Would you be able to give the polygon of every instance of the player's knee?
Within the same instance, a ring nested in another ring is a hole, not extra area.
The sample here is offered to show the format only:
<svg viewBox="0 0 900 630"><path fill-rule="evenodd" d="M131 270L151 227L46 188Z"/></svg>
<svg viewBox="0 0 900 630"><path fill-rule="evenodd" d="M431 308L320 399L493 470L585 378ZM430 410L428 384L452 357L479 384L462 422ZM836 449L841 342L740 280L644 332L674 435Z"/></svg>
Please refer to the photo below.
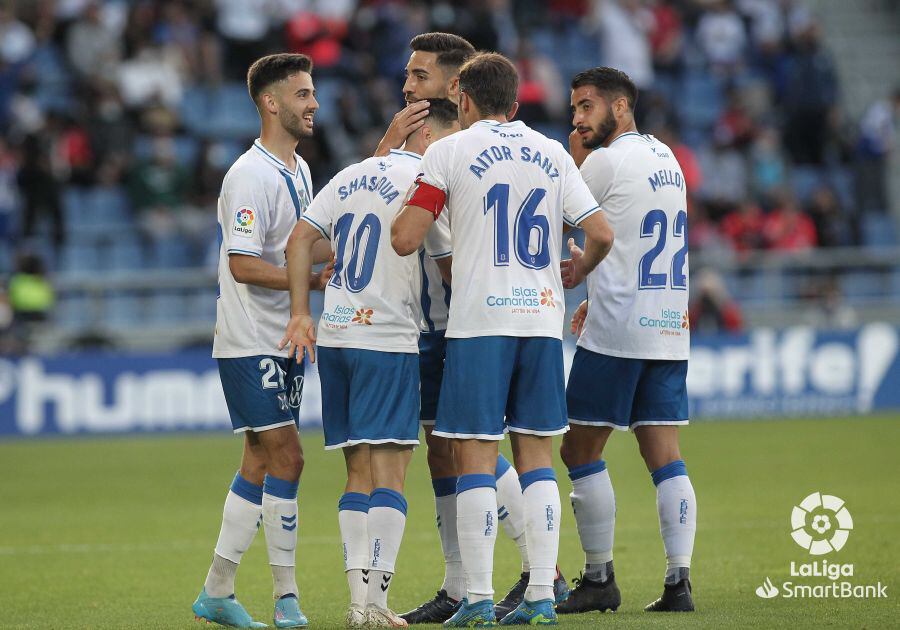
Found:
<svg viewBox="0 0 900 630"><path fill-rule="evenodd" d="M560 449L560 455L564 465L568 468L572 468L588 462L584 461L587 456L585 454L584 444L579 445L577 441L572 439L567 439L569 434L565 434Z"/></svg>
<svg viewBox="0 0 900 630"><path fill-rule="evenodd" d="M264 461L256 460L242 462L240 469L240 474L242 478L251 483L257 485L262 485L267 471L266 466Z"/></svg>

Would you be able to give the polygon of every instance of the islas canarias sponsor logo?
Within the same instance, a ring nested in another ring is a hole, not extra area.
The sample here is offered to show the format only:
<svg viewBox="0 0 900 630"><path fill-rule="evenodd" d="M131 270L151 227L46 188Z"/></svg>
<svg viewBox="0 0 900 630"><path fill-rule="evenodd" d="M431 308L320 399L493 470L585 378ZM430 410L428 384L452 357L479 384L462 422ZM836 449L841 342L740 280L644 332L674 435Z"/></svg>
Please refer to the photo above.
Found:
<svg viewBox="0 0 900 630"><path fill-rule="evenodd" d="M541 307L548 308L557 308L556 298L552 289L545 287L540 289L532 287L512 286L508 295L498 295L492 294L487 296L486 301L487 306L493 308L529 308L540 309Z"/></svg>
<svg viewBox="0 0 900 630"><path fill-rule="evenodd" d="M690 325L688 312L674 309L667 309L663 308L657 315L643 315L639 317L638 322L639 326L646 328L656 329L660 330L661 334L672 334L681 335L689 330Z"/></svg>

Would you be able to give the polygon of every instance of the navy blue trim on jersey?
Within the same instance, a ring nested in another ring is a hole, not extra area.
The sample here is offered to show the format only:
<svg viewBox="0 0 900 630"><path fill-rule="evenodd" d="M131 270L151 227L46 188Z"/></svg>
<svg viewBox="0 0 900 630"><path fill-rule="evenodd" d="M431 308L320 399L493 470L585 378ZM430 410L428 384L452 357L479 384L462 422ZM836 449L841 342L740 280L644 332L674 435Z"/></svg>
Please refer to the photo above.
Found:
<svg viewBox="0 0 900 630"><path fill-rule="evenodd" d="M297 220L300 220L302 214L302 210L296 188L289 172L285 170L280 172L287 184L291 199L294 206Z"/></svg>
<svg viewBox="0 0 900 630"><path fill-rule="evenodd" d="M429 293L429 281L424 266L425 250L420 250L419 254L420 268L422 280L420 299L423 317L428 328L428 332L435 332L435 326L433 321L430 316L431 300Z"/></svg>
<svg viewBox="0 0 900 630"><path fill-rule="evenodd" d="M452 255L452 251L448 251L443 253L432 255L429 256L434 260L445 258Z"/></svg>
<svg viewBox="0 0 900 630"><path fill-rule="evenodd" d="M600 209L599 204L581 214L575 220L575 224L576 226L585 218L591 214L596 210Z"/></svg>
<svg viewBox="0 0 900 630"><path fill-rule="evenodd" d="M305 221L311 225L316 229L322 234L324 238L330 240L330 236L321 225L308 216L304 215L301 220Z"/></svg>
<svg viewBox="0 0 900 630"><path fill-rule="evenodd" d="M294 153L297 166L296 172L291 172L287 165L264 147L263 146L259 138L254 141L254 146L265 156L273 162L279 169L283 169L295 177L300 176L301 174L301 164L299 156L295 153Z"/></svg>
<svg viewBox="0 0 900 630"><path fill-rule="evenodd" d="M402 155L414 158L421 161L422 157L420 155L407 151L391 149L390 152L391 154Z"/></svg>
<svg viewBox="0 0 900 630"><path fill-rule="evenodd" d="M236 253L237 254L253 256L259 258L261 257L261 254L245 250L237 249L232 248L227 250L228 254Z"/></svg>
<svg viewBox="0 0 900 630"><path fill-rule="evenodd" d="M617 137L611 142L609 146L610 146L617 141L622 138L627 136L631 136L633 135L638 136L646 140L646 138L641 134L637 132L626 132Z"/></svg>
<svg viewBox="0 0 900 630"><path fill-rule="evenodd" d="M451 298L451 287L447 283L442 280L442 287L445 293L444 298L445 305L449 310Z"/></svg>

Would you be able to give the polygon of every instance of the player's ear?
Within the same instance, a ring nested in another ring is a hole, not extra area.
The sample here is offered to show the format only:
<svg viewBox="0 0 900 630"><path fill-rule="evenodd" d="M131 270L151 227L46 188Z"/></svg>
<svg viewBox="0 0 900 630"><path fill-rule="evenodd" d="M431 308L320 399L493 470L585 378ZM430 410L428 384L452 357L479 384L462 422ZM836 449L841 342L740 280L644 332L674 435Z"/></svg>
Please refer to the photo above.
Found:
<svg viewBox="0 0 900 630"><path fill-rule="evenodd" d="M449 85L448 90L448 97L452 98L453 97L459 95L459 76L457 75L452 78Z"/></svg>
<svg viewBox="0 0 900 630"><path fill-rule="evenodd" d="M506 116L507 120L513 120L515 116L517 113L519 106L518 102L514 102L512 106Z"/></svg>
<svg viewBox="0 0 900 630"><path fill-rule="evenodd" d="M261 109L273 115L277 115L278 111L278 106L273 94L269 92L267 92L260 95L260 99Z"/></svg>

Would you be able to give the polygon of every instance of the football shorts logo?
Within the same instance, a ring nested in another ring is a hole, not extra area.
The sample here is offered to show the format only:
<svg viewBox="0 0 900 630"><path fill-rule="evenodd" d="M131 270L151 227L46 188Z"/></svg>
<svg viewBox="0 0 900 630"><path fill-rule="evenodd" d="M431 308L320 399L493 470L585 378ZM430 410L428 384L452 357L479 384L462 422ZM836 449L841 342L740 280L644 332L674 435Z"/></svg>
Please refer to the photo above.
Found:
<svg viewBox="0 0 900 630"><path fill-rule="evenodd" d="M233 233L243 236L252 236L255 223L255 214L254 210L248 207L242 207L236 211L233 227Z"/></svg>
<svg viewBox="0 0 900 630"><path fill-rule="evenodd" d="M301 407L304 378L303 376L295 376L294 378L293 385L288 394L288 404L290 408L297 409Z"/></svg>
<svg viewBox="0 0 900 630"><path fill-rule="evenodd" d="M372 325L371 319L374 313L373 309L369 308L363 308L355 310L355 315L352 319L353 323L365 325Z"/></svg>
<svg viewBox="0 0 900 630"><path fill-rule="evenodd" d="M831 495L826 495L816 492L804 498L799 505L794 507L791 514L791 536L798 545L809 551L810 555L822 555L839 550L845 545L853 526L853 520L842 499Z"/></svg>

